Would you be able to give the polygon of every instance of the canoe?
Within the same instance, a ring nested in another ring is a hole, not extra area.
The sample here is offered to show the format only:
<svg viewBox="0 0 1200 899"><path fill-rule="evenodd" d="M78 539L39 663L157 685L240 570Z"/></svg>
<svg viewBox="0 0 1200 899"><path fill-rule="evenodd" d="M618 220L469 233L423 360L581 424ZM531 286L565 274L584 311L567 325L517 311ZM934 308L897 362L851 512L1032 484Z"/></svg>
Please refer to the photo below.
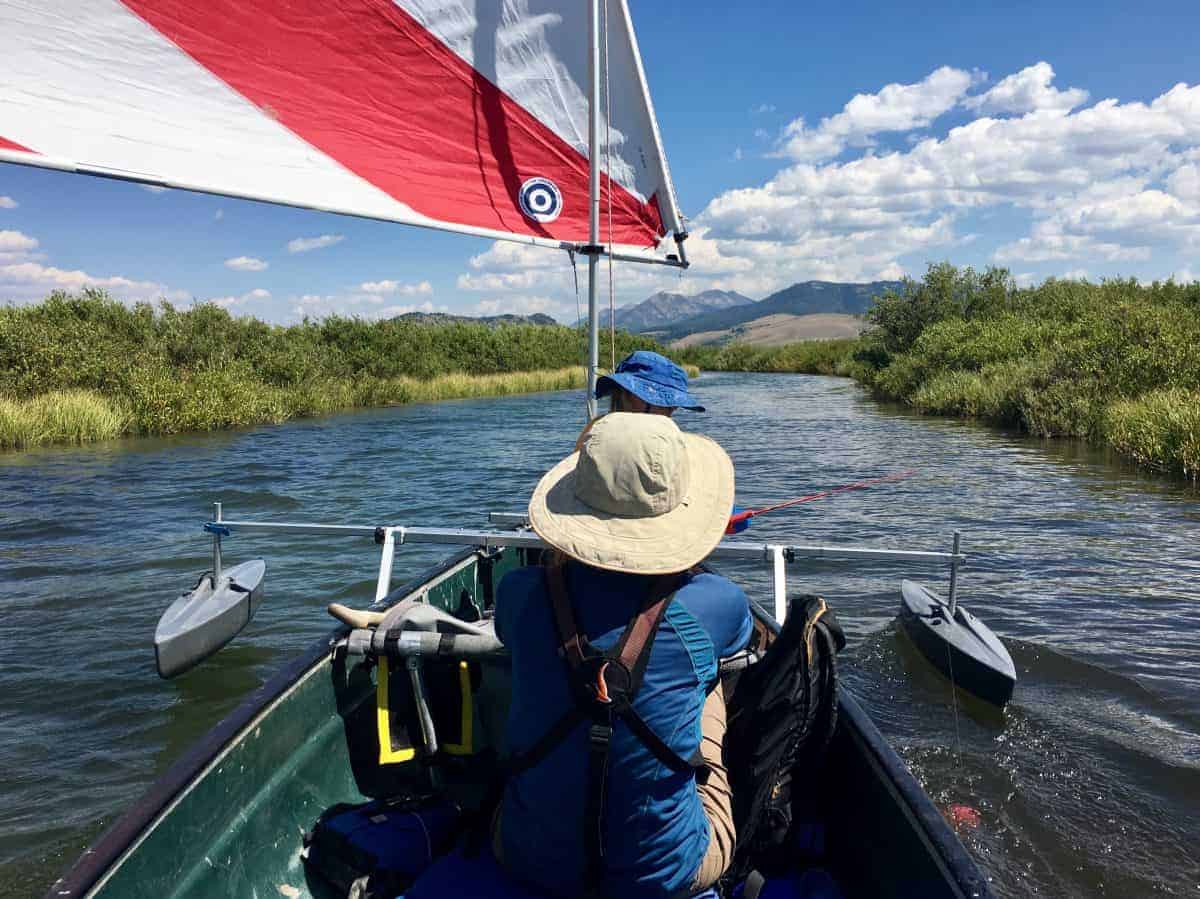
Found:
<svg viewBox="0 0 1200 899"><path fill-rule="evenodd" d="M47 898L100 897L107 899L185 899L220 896L297 897L331 895L302 863L303 836L321 814L338 803L357 803L410 790L423 771L421 765L381 764L376 701L378 668L330 649L347 641L344 627L319 640L274 675L179 759L49 890ZM823 863L847 897L991 897L986 879L925 792L855 699L842 689L838 727L822 773L805 775L805 783L817 797L827 845ZM525 549L463 550L387 596L386 605L413 598L470 620L490 606L496 583L508 570L531 561ZM458 775L470 776L472 759L454 759ZM447 792L455 789L453 775L440 780ZM764 611L755 612L769 627L775 624Z"/></svg>

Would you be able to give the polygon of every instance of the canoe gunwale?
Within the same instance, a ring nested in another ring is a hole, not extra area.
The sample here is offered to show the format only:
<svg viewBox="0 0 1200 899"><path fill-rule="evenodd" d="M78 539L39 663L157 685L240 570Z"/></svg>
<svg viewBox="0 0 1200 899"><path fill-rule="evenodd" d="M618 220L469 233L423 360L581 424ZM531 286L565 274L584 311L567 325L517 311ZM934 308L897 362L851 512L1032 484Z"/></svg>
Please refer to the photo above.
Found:
<svg viewBox="0 0 1200 899"><path fill-rule="evenodd" d="M221 753L237 739L258 716L292 687L314 666L328 657L332 640L347 633L348 627L338 627L315 641L299 655L287 662L193 745L140 795L128 809L84 851L68 871L52 884L45 894L45 899L72 899L83 896L103 881L112 868L170 806ZM416 591L477 553L477 548L467 548L426 569L389 594L387 599L393 601Z"/></svg>

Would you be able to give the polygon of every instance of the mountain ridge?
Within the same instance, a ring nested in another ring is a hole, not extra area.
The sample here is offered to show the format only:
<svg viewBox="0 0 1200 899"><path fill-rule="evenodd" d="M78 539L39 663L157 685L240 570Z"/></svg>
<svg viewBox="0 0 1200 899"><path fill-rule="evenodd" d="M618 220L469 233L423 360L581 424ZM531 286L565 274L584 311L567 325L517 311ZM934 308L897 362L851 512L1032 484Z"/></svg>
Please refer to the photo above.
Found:
<svg viewBox="0 0 1200 899"><path fill-rule="evenodd" d="M870 308L873 298L890 289L899 289L903 283L899 281L879 281L859 283L834 282L811 280L794 284L751 304L716 310L678 321L666 327L656 336L663 341L676 340L698 332L723 331L771 315L803 316L824 313L837 313L860 316Z"/></svg>
<svg viewBox="0 0 1200 899"><path fill-rule="evenodd" d="M616 310L616 327L634 333L652 333L678 322L707 313L753 304L755 301L735 291L714 290L689 295L666 291L659 291L639 303L622 307Z"/></svg>

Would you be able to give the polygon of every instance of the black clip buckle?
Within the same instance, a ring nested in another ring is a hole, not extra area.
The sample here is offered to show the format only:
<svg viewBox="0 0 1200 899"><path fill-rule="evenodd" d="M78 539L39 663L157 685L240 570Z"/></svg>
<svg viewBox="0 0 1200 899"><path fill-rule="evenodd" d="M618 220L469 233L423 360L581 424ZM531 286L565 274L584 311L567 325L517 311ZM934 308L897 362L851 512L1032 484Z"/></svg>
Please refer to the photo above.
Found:
<svg viewBox="0 0 1200 899"><path fill-rule="evenodd" d="M593 723L589 729L589 741L591 749L598 752L605 752L608 750L613 730L611 724L605 723Z"/></svg>

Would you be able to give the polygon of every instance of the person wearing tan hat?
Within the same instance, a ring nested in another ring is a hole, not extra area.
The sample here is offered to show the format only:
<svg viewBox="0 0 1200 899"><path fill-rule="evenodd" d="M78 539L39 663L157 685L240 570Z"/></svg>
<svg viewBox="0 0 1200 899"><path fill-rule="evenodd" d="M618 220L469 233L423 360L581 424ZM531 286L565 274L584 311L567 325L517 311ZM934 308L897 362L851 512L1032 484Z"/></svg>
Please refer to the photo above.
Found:
<svg viewBox="0 0 1200 899"><path fill-rule="evenodd" d="M682 432L669 417L616 412L596 421L582 447L541 478L529 505L530 523L558 561L510 572L498 586L495 629L512 654L512 698L508 723L509 775L494 836L495 853L514 875L560 897L593 893L634 897L684 897L713 885L731 861L735 841L728 778L720 755L726 716L719 681L719 659L743 649L753 632L748 599L733 582L697 567L723 537L735 494L733 464L719 445L706 437Z"/></svg>

